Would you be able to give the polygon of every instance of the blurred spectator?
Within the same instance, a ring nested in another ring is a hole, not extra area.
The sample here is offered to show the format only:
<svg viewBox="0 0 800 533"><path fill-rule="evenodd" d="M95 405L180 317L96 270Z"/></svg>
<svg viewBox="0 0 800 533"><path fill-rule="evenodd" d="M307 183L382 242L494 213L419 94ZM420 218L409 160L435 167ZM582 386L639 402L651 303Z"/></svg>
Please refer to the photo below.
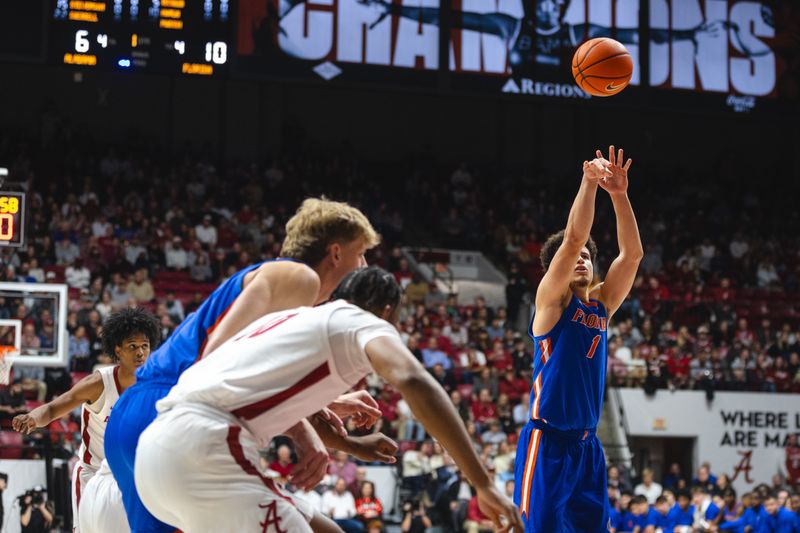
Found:
<svg viewBox="0 0 800 533"><path fill-rule="evenodd" d="M180 300L175 298L175 294L172 290L166 293L165 306L168 313L174 324L178 324L183 321L185 315L183 305Z"/></svg>
<svg viewBox="0 0 800 533"><path fill-rule="evenodd" d="M434 525L426 513L425 507L421 501L417 503L410 501L404 502L402 510L403 514L403 519L401 523L401 531L404 533L424 533Z"/></svg>
<svg viewBox="0 0 800 533"><path fill-rule="evenodd" d="M202 223L195 226L195 234L198 240L210 249L216 246L218 237L216 228L211 223L212 219L211 215L204 215Z"/></svg>
<svg viewBox="0 0 800 533"><path fill-rule="evenodd" d="M422 351L423 364L425 368L430 369L437 365L441 365L446 370L452 369L452 362L445 352L438 348L438 340L434 337L430 337L427 348L423 348Z"/></svg>
<svg viewBox="0 0 800 533"><path fill-rule="evenodd" d="M175 270L185 270L188 266L188 257L186 252L182 245L181 237L175 236L172 241L167 243L164 248L165 260L165 264L168 269Z"/></svg>
<svg viewBox="0 0 800 533"><path fill-rule="evenodd" d="M127 285L127 293L138 301L145 302L152 301L155 297L155 292L151 282L149 281L146 269L140 268L135 272L133 280Z"/></svg>
<svg viewBox="0 0 800 533"><path fill-rule="evenodd" d="M398 437L402 440L409 440L422 441L425 437L426 432L421 423L417 420L410 407L404 398L400 398L397 403L397 417Z"/></svg>
<svg viewBox="0 0 800 533"><path fill-rule="evenodd" d="M790 486L794 487L794 490L800 492L800 447L798 444L798 436L793 434L788 436L786 450L786 457L785 464L787 476L787 480ZM796 510L800 513L800 508Z"/></svg>
<svg viewBox="0 0 800 533"><path fill-rule="evenodd" d="M206 283L210 281L212 276L212 271L209 265L207 256L203 255L198 255L190 269L190 277L193 281L201 283Z"/></svg>
<svg viewBox="0 0 800 533"><path fill-rule="evenodd" d="M64 265L72 264L80 255L80 250L78 246L68 239L63 239L57 242L55 250L55 256L57 264Z"/></svg>
<svg viewBox="0 0 800 533"><path fill-rule="evenodd" d="M12 419L18 414L29 412L26 406L26 401L24 396L21 379L16 379L9 387L0 389L0 419Z"/></svg>
<svg viewBox="0 0 800 533"><path fill-rule="evenodd" d="M376 529L380 531L383 526L382 521L383 507L380 501L375 495L375 485L370 481L365 481L361 484L359 497L355 501L357 518L361 520L368 532L372 531Z"/></svg>
<svg viewBox="0 0 800 533"><path fill-rule="evenodd" d="M68 286L74 288L84 291L88 290L91 277L90 270L83 265L83 260L79 257L74 260L72 264L65 269L65 279Z"/></svg>
<svg viewBox="0 0 800 533"><path fill-rule="evenodd" d="M35 394L37 401L43 403L47 396L47 386L45 382L45 367L25 365L14 365L13 369L15 380L20 382L23 390Z"/></svg>
<svg viewBox="0 0 800 533"><path fill-rule="evenodd" d="M357 465L353 462L348 454L342 451L338 450L334 453L333 459L330 463L328 469L328 474L336 478L344 480L345 487L355 481L357 470Z"/></svg>
<svg viewBox="0 0 800 533"><path fill-rule="evenodd" d="M494 531L493 523L489 519L479 508L477 495L473 495L468 504L467 517L464 523L464 528L467 533L486 533Z"/></svg>
<svg viewBox="0 0 800 533"><path fill-rule="evenodd" d="M291 456L291 449L285 444L278 447L276 454L277 456L273 462L269 464L269 468L278 474L281 479L281 483L285 484L294 467Z"/></svg>
<svg viewBox="0 0 800 533"><path fill-rule="evenodd" d="M70 335L68 347L69 351L70 367L72 371L83 372L91 372L93 364L90 360L90 343L86 334L86 330L85 326L81 325Z"/></svg>
<svg viewBox="0 0 800 533"><path fill-rule="evenodd" d="M425 487L426 477L431 473L430 458L433 450L431 441L424 441L421 445L419 451L413 448L409 449L404 453L402 458L403 486L414 492L419 492Z"/></svg>
<svg viewBox="0 0 800 533"><path fill-rule="evenodd" d="M680 463L674 462L670 466L669 471L663 478L663 488L668 489L673 489L677 487L678 481L682 479Z"/></svg>
<svg viewBox="0 0 800 533"><path fill-rule="evenodd" d="M322 495L322 505L323 513L333 519L345 533L358 533L364 531L364 526L356 517L356 512L355 501L351 493L346 490L347 483L341 478L337 478L334 487Z"/></svg>

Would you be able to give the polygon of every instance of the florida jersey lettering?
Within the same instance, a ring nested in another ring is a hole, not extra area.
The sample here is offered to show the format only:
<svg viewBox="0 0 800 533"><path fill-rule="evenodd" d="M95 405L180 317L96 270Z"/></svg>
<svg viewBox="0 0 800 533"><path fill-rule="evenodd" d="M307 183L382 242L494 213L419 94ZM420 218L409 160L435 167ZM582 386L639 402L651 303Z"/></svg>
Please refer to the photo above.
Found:
<svg viewBox="0 0 800 533"><path fill-rule="evenodd" d="M538 419L561 431L595 428L600 418L606 374L608 314L603 303L596 300L585 303L573 295L567 307L554 327L544 335L538 336L533 335L533 320L528 331L534 341L535 351L533 374L534 383L531 391L530 414L531 419Z"/></svg>

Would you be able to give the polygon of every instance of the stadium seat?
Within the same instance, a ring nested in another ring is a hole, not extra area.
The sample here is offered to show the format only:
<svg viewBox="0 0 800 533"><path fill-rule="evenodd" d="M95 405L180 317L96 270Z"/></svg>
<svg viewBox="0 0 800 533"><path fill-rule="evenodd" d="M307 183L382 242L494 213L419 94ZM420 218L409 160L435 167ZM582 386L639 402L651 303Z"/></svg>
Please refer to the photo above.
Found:
<svg viewBox="0 0 800 533"><path fill-rule="evenodd" d="M0 459L19 459L22 457L23 445L23 435L14 431L0 431Z"/></svg>

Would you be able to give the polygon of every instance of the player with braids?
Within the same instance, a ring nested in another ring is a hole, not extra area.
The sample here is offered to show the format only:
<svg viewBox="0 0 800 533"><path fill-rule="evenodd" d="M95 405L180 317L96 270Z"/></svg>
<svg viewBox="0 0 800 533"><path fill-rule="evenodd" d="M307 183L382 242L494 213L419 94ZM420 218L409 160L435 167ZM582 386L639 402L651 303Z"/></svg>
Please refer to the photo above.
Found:
<svg viewBox="0 0 800 533"><path fill-rule="evenodd" d="M107 419L113 406L123 391L136 382L136 370L145 363L151 352L160 343L160 325L155 316L140 308L128 308L110 315L103 324L102 341L105 353L113 358L116 364L102 368L81 380L70 390L27 414L16 416L11 424L16 431L28 434L81 407L81 444L78 461L75 465L72 478L73 531L79 531L79 507L81 496L88 482L97 472L105 458L104 437Z"/></svg>
<svg viewBox="0 0 800 533"><path fill-rule="evenodd" d="M368 267L347 274L332 294L332 301L316 307L303 306L266 315L243 328L211 355L185 371L168 395L158 403L158 416L140 437L134 476L145 505L156 517L184 531L276 531L299 532L339 530L328 519L291 495L257 470L259 447L301 419L323 408L374 370L403 395L420 423L444 446L476 491L480 508L500 532L522 531L522 523L513 504L498 491L474 450L466 430L449 397L402 342L395 327L402 291L394 276L377 267Z"/></svg>

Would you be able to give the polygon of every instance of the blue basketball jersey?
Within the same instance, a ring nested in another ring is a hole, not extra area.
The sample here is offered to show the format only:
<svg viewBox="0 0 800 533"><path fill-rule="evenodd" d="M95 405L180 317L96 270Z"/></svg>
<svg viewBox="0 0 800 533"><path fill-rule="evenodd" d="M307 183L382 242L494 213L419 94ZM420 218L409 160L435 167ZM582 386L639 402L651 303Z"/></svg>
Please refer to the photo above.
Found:
<svg viewBox="0 0 800 533"><path fill-rule="evenodd" d="M533 335L533 319L528 330L535 344L533 375L533 384L530 401L530 420L540 420L552 428L562 431L590 429L596 427L600 419L607 368L607 337L608 315L603 303L596 300L584 303L573 294L568 305L556 325L544 335L538 336Z"/></svg>
<svg viewBox="0 0 800 533"><path fill-rule="evenodd" d="M244 278L248 273L260 267L262 263L249 266L238 272L218 287L203 303L197 310L184 319L168 339L151 354L143 366L136 371L137 384L148 382L165 382L176 383L182 372L196 362L201 355L208 336L221 321L230 307L242 291Z"/></svg>

